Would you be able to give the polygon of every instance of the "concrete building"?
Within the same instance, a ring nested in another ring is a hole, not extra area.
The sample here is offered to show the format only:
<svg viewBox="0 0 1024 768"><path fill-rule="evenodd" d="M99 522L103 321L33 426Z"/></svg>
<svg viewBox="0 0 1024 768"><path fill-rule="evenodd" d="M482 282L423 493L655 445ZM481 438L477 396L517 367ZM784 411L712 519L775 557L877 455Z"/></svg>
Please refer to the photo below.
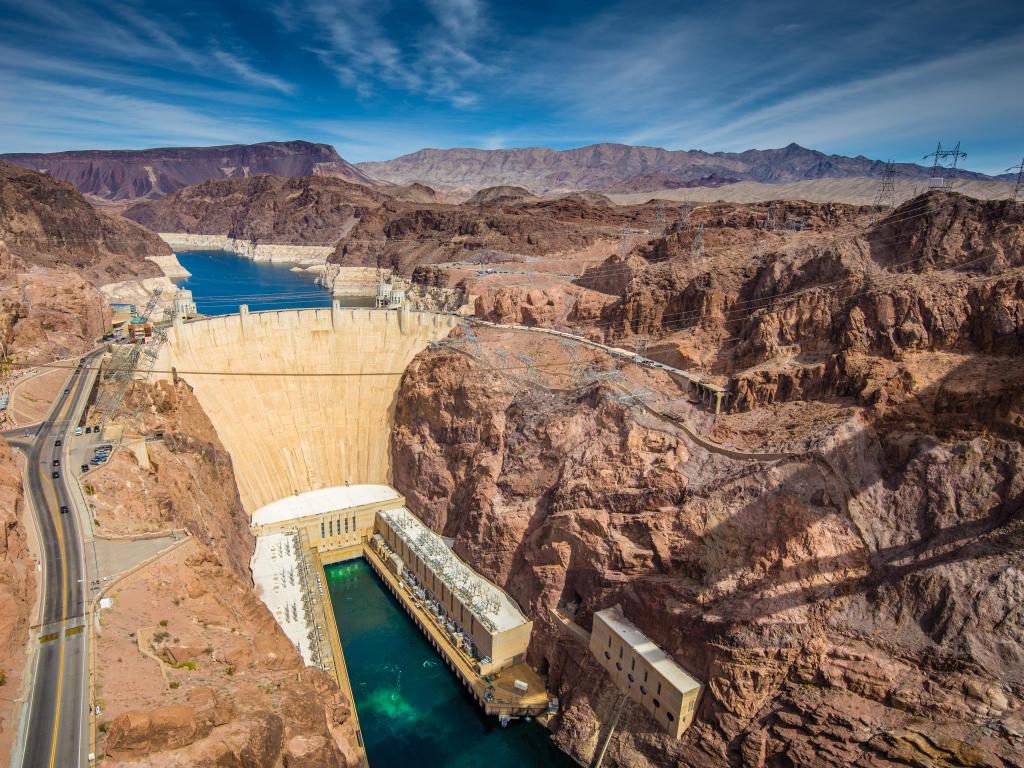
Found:
<svg viewBox="0 0 1024 768"><path fill-rule="evenodd" d="M377 544L383 559L401 578L403 565L415 578L415 583L425 591L427 599L434 601L442 610L443 616L454 624L453 634L471 638L474 656L480 659L479 674L487 675L523 662L532 630L532 623L505 592L478 574L454 554L440 537L403 507L378 512L374 532L381 537Z"/></svg>
<svg viewBox="0 0 1024 768"><path fill-rule="evenodd" d="M186 319L193 317L197 314L196 304L195 304L191 290L179 289L176 293L174 301L174 316Z"/></svg>
<svg viewBox="0 0 1024 768"><path fill-rule="evenodd" d="M375 515L380 511L401 507L405 498L388 485L359 485L325 488L286 497L256 510L251 517L251 528L257 536L262 537L284 532L299 530L304 532L309 546L318 549L325 563L360 556L362 546L373 536Z"/></svg>
<svg viewBox="0 0 1024 768"><path fill-rule="evenodd" d="M646 709L662 728L675 738L679 738L692 723L702 688L702 684L668 656L625 617L618 606L595 613L589 647L593 656L606 670L619 690Z"/></svg>

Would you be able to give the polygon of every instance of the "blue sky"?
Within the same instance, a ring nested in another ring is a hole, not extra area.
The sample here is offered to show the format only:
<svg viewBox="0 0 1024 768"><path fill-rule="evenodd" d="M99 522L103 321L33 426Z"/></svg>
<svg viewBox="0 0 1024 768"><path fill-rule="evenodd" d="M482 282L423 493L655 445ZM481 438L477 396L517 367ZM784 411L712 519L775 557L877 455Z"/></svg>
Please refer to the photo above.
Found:
<svg viewBox="0 0 1024 768"><path fill-rule="evenodd" d="M570 147L604 141L723 152L783 146L792 141L827 152L916 161L938 142L963 141L969 168L997 173L1022 158L1024 139L1024 2L791 2L787 0L692 2L606 2L602 0L500 3L483 0L431 0L415 3L363 0L280 0L262 5L237 1L0 0L0 152L212 144L300 138L333 143L349 161L384 159L425 147Z"/></svg>

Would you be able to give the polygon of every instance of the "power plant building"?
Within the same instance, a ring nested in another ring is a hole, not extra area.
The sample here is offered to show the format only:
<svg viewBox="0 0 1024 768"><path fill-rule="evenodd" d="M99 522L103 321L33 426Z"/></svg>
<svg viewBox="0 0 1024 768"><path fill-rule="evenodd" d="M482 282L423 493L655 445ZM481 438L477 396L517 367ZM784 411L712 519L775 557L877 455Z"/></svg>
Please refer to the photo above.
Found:
<svg viewBox="0 0 1024 768"><path fill-rule="evenodd" d="M647 710L662 728L675 738L679 738L692 723L702 687L701 683L690 675L627 619L618 606L594 613L590 650L595 659L604 667L620 691Z"/></svg>
<svg viewBox="0 0 1024 768"><path fill-rule="evenodd" d="M532 630L532 623L505 592L478 574L454 554L441 537L431 530L404 508L394 508L377 513L375 529L385 547L384 555L391 569L404 567L411 573L428 598L440 605L446 618L453 622L461 633L471 639L475 656L481 660L479 667L480 674L486 675L523 662Z"/></svg>

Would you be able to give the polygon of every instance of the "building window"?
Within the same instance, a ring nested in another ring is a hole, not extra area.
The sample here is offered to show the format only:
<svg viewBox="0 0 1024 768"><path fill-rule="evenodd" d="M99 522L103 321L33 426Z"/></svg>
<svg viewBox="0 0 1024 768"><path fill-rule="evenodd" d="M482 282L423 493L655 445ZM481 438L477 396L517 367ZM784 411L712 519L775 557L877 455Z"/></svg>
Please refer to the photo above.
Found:
<svg viewBox="0 0 1024 768"><path fill-rule="evenodd" d="M622 659L623 657L623 648L620 644L619 654L619 658Z"/></svg>
<svg viewBox="0 0 1024 768"><path fill-rule="evenodd" d="M348 518L345 519L344 529L346 534L349 532Z"/></svg>
<svg viewBox="0 0 1024 768"><path fill-rule="evenodd" d="M611 648L612 644L612 639L610 635L608 637L608 647Z"/></svg>
<svg viewBox="0 0 1024 768"><path fill-rule="evenodd" d="M635 658L634 656L631 660L631 671L635 671Z"/></svg>
<svg viewBox="0 0 1024 768"><path fill-rule="evenodd" d="M644 682L647 682L648 680L648 670L645 669L644 672Z"/></svg>
<svg viewBox="0 0 1024 768"><path fill-rule="evenodd" d="M660 696L661 692L661 682L659 681L657 685L657 692Z"/></svg>
<svg viewBox="0 0 1024 768"><path fill-rule="evenodd" d="M653 698L655 699L652 699L652 703L655 708L659 708L660 706L660 702L657 698Z"/></svg>
<svg viewBox="0 0 1024 768"><path fill-rule="evenodd" d="M320 526L321 530L321 539L326 538L325 523L321 520Z"/></svg>
<svg viewBox="0 0 1024 768"><path fill-rule="evenodd" d="M334 521L330 519L329 524L329 532L331 537L333 537L334 533Z"/></svg>
<svg viewBox="0 0 1024 768"><path fill-rule="evenodd" d="M689 702L688 707L688 711L692 712L694 707L694 701L692 698Z"/></svg>

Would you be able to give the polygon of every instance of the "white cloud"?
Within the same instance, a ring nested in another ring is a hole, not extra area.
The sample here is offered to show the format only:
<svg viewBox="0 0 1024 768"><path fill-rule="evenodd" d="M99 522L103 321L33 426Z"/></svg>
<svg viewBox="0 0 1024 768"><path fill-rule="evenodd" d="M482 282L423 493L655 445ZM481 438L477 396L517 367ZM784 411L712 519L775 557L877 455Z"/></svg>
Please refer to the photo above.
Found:
<svg viewBox="0 0 1024 768"><path fill-rule="evenodd" d="M276 76L262 72L254 67L247 61L223 49L215 49L211 52L215 58L228 69L248 83L261 88L269 88L285 94L292 94L295 89L293 85Z"/></svg>

